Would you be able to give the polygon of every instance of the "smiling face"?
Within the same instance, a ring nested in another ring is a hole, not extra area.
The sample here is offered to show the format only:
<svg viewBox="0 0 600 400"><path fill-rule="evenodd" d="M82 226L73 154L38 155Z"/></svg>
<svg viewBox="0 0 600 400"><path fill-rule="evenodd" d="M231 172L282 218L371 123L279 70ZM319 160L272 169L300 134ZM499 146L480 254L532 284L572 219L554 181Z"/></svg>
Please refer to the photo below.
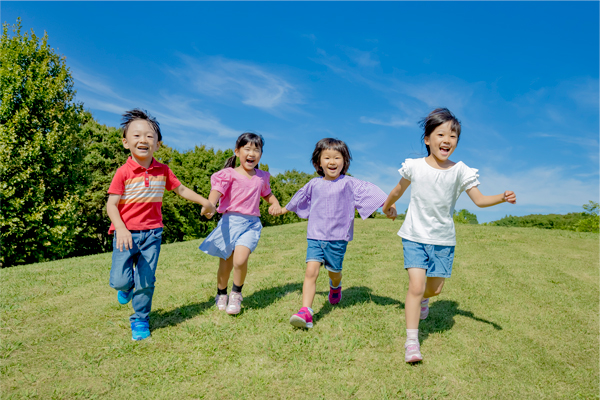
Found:
<svg viewBox="0 0 600 400"><path fill-rule="evenodd" d="M253 142L249 142L239 148L235 149L235 154L240 160L240 166L246 171L253 171L258 164L262 155L262 151L260 147L257 147Z"/></svg>
<svg viewBox="0 0 600 400"><path fill-rule="evenodd" d="M458 134L451 129L452 121L449 121L440 125L428 136L424 138L425 145L429 146L430 152L429 157L432 157L439 165L443 166L449 162L449 158L450 156L456 148L458 141Z"/></svg>
<svg viewBox="0 0 600 400"><path fill-rule="evenodd" d="M139 164L147 168L150 166L152 160L153 154L160 146L158 139L158 135L147 121L143 120L135 120L129 124L126 135L122 140L125 148L130 150L132 158Z"/></svg>
<svg viewBox="0 0 600 400"><path fill-rule="evenodd" d="M338 178L342 172L344 165L344 159L342 153L338 151L329 149L322 150L320 157L320 163L319 165L323 171L325 180L334 180Z"/></svg>

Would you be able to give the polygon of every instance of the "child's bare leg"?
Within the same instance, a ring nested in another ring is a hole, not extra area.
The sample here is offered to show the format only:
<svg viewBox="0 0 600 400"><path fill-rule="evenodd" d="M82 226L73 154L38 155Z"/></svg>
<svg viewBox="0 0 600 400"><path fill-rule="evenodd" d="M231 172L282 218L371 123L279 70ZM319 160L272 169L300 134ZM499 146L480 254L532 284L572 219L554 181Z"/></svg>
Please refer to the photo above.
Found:
<svg viewBox="0 0 600 400"><path fill-rule="evenodd" d="M248 247L242 246L236 246L236 247L232 255L233 261L234 274L233 283L237 286L241 286L244 284L247 273L247 265L248 261L251 251Z"/></svg>
<svg viewBox="0 0 600 400"><path fill-rule="evenodd" d="M316 282L319 274L321 263L316 261L308 261L305 276L303 287L303 292L302 296L303 300L303 307L312 308L312 304L316 293Z"/></svg>
<svg viewBox="0 0 600 400"><path fill-rule="evenodd" d="M339 286L342 278L342 273L340 272L336 273L334 272L328 271L329 277L331 281L331 287L336 288Z"/></svg>
<svg viewBox="0 0 600 400"><path fill-rule="evenodd" d="M430 298L436 296L438 296L441 292L446 278L436 277L429 277L426 282L426 286L423 297L426 298Z"/></svg>
<svg viewBox="0 0 600 400"><path fill-rule="evenodd" d="M410 268L407 269L409 276L409 288L406 296L405 309L405 316L407 329L418 329L420 318L420 306L427 283L426 270L421 268Z"/></svg>
<svg viewBox="0 0 600 400"><path fill-rule="evenodd" d="M219 258L219 267L217 275L217 287L222 290L227 288L230 275L231 271L233 268L233 255L226 260Z"/></svg>

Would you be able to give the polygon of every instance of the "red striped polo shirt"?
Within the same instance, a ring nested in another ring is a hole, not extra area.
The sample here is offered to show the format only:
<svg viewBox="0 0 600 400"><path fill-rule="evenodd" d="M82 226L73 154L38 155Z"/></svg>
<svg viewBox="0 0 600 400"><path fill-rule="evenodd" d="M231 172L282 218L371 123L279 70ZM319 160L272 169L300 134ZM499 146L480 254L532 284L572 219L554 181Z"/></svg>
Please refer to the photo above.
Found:
<svg viewBox="0 0 600 400"><path fill-rule="evenodd" d="M108 190L108 194L116 194L121 196L118 206L121 218L128 230L145 230L163 227L161 210L163 194L165 189L169 191L179 187L181 183L167 165L159 163L154 159L148 169L144 168L129 157L126 163L117 170ZM113 234L115 229L112 222L108 233Z"/></svg>

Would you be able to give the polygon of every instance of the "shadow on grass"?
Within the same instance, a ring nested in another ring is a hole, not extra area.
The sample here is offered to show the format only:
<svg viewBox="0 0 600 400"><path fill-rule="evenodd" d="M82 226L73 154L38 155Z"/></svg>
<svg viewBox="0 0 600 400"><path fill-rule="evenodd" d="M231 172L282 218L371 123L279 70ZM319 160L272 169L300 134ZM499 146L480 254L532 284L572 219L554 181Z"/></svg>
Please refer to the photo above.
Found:
<svg viewBox="0 0 600 400"><path fill-rule="evenodd" d="M392 298L372 294L372 288L361 286L346 288L342 290L342 298L341 302L333 306L327 301L321 309L313 315L313 320L317 321L325 316L335 308L344 308L351 307L355 305L370 302L383 306L388 305L398 305L402 310L404 307L404 303ZM327 296L329 292L317 292L317 294Z"/></svg>
<svg viewBox="0 0 600 400"><path fill-rule="evenodd" d="M474 316L472 312L464 310L458 308L458 302L450 300L438 300L433 302L430 308L430 312L428 318L420 322L419 329L419 335L423 342L425 340L433 333L441 333L452 329L455 323L454 317L458 315L467 317L479 322L491 325L496 330L502 330L503 328L494 322Z"/></svg>
<svg viewBox="0 0 600 400"><path fill-rule="evenodd" d="M195 317L215 306L214 298L210 297L206 302L189 304L167 311L158 309L150 313L150 329L154 330L177 325L187 320ZM242 310L237 316L243 315L245 309L259 309L266 308L277 300L287 295L288 293L302 290L302 283L290 283L283 285L260 290L244 298Z"/></svg>

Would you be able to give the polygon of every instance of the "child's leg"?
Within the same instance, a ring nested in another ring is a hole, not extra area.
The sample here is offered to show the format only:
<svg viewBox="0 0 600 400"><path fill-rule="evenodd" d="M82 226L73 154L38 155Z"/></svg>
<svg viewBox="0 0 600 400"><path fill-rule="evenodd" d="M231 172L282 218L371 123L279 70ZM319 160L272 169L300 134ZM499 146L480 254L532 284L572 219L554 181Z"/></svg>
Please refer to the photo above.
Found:
<svg viewBox="0 0 600 400"><path fill-rule="evenodd" d="M407 269L409 276L409 288L406 296L405 309L405 316L407 329L418 329L420 318L420 311L421 303L426 286L427 279L426 274L426 270L421 268L409 268Z"/></svg>
<svg viewBox="0 0 600 400"><path fill-rule="evenodd" d="M445 282L445 278L437 277L428 277L426 281L426 286L423 297L426 298L430 298L436 296L438 296L441 292Z"/></svg>
<svg viewBox="0 0 600 400"><path fill-rule="evenodd" d="M303 300L303 307L312 308L312 304L316 293L316 282L319 274L321 263L316 261L308 261L307 266L303 288L303 292L302 296ZM341 279L341 273L340 276Z"/></svg>
<svg viewBox="0 0 600 400"><path fill-rule="evenodd" d="M227 290L228 282L230 277L231 271L233 268L233 253L229 258L225 260L226 259L219 258L219 268L217 274L217 288L220 290Z"/></svg>
<svg viewBox="0 0 600 400"><path fill-rule="evenodd" d="M329 277L331 282L330 281L330 285L332 288L336 288L340 285L342 277L342 273L340 272L333 272L328 270Z"/></svg>
<svg viewBox="0 0 600 400"><path fill-rule="evenodd" d="M247 273L247 265L248 261L251 251L248 247L244 246L236 246L236 247L232 255L233 261L234 275L233 282L235 285L240 287L244 284Z"/></svg>
<svg viewBox="0 0 600 400"><path fill-rule="evenodd" d="M132 301L132 306L135 312L130 319L132 321L148 321L148 316L150 312L155 285L155 276L161 245L162 228L158 228L143 232L138 244L140 251L140 255L137 261L134 275L135 281L135 290Z"/></svg>

